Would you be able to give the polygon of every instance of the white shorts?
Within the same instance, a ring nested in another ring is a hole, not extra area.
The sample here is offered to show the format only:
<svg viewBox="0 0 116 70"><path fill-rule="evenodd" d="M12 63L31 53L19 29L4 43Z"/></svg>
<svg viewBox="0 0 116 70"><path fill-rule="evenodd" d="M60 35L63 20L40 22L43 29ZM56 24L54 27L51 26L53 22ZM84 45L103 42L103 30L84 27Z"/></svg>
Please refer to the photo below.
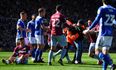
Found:
<svg viewBox="0 0 116 70"><path fill-rule="evenodd" d="M30 44L36 44L36 40L35 37L29 37L29 40Z"/></svg>
<svg viewBox="0 0 116 70"><path fill-rule="evenodd" d="M106 47L107 50L109 50L110 46L111 48L113 37L111 36L98 36L95 47L97 50L98 48L101 49L104 47Z"/></svg>
<svg viewBox="0 0 116 70"><path fill-rule="evenodd" d="M44 42L44 36L42 35L35 35L35 38L37 42L37 44L44 44L42 45L46 44Z"/></svg>
<svg viewBox="0 0 116 70"><path fill-rule="evenodd" d="M25 45L29 45L30 42L29 42L28 38L24 38L25 42ZM16 38L16 43L20 42L17 40L20 38Z"/></svg>
<svg viewBox="0 0 116 70"><path fill-rule="evenodd" d="M51 40L50 43L51 41L51 46L55 46L56 48L57 44L58 44L63 47L67 46L66 38L65 35L61 35L57 36L51 36Z"/></svg>

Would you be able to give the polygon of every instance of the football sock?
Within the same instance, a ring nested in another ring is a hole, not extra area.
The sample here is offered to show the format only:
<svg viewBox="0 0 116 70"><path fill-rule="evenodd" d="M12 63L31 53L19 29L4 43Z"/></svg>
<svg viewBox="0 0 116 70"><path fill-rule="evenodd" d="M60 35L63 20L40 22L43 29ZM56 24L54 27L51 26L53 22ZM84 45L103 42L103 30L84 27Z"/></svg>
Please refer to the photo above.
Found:
<svg viewBox="0 0 116 70"><path fill-rule="evenodd" d="M54 51L50 50L48 56L48 62L51 62L53 56L53 52Z"/></svg>
<svg viewBox="0 0 116 70"><path fill-rule="evenodd" d="M102 70L106 70L109 63L109 58L107 57L107 53L105 56L102 52L98 54L99 58L103 61L102 68Z"/></svg>
<svg viewBox="0 0 116 70"><path fill-rule="evenodd" d="M35 47L32 51L32 57L35 58L35 53L36 49Z"/></svg>
<svg viewBox="0 0 116 70"><path fill-rule="evenodd" d="M38 47L35 52L35 61L38 61L39 51Z"/></svg>
<svg viewBox="0 0 116 70"><path fill-rule="evenodd" d="M60 54L61 54L62 50L58 50L58 52L54 53L53 57L54 56L55 57Z"/></svg>
<svg viewBox="0 0 116 70"><path fill-rule="evenodd" d="M43 52L43 50L40 49L39 52L39 60L43 60L41 59Z"/></svg>
<svg viewBox="0 0 116 70"><path fill-rule="evenodd" d="M105 61L103 61L102 68L102 70L107 70L108 63Z"/></svg>
<svg viewBox="0 0 116 70"><path fill-rule="evenodd" d="M111 59L109 54L108 54L104 55L104 56L109 65L112 65L113 63L113 61Z"/></svg>

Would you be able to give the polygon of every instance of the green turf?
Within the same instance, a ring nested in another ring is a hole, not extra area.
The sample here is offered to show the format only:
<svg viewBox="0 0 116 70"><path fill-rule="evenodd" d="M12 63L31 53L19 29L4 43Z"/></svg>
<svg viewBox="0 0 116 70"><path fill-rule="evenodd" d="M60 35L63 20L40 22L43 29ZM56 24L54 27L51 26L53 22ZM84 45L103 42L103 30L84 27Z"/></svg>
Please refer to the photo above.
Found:
<svg viewBox="0 0 116 70"><path fill-rule="evenodd" d="M0 70L101 70L101 66L100 65L96 65L96 60L88 57L86 52L85 54L84 52L82 59L85 64L76 64L78 65L72 64L67 64L67 62L65 58L64 59L64 66L62 66L58 63L57 63L59 56L56 58L56 62L52 62L52 64L54 65L50 66L47 65L48 53L44 53L43 56L45 63L37 63L37 64L32 62L30 57L29 59L29 63L26 65L18 65L14 64L6 65L1 62L1 61L4 57L6 59L13 53L11 52L0 52ZM113 59L114 63L116 63L116 53L112 53L111 56ZM73 58L73 53L70 53L70 57Z"/></svg>

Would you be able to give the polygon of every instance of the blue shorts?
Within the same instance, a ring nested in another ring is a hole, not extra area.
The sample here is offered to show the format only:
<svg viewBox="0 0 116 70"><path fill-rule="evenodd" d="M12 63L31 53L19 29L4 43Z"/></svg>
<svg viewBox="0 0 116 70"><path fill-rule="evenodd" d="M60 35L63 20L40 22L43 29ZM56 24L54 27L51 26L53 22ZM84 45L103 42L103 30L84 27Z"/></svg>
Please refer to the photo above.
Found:
<svg viewBox="0 0 116 70"><path fill-rule="evenodd" d="M51 46L55 46L56 47L58 43L61 47L63 47L67 46L66 38L65 35L60 35L58 36L51 36L51 44L50 42Z"/></svg>

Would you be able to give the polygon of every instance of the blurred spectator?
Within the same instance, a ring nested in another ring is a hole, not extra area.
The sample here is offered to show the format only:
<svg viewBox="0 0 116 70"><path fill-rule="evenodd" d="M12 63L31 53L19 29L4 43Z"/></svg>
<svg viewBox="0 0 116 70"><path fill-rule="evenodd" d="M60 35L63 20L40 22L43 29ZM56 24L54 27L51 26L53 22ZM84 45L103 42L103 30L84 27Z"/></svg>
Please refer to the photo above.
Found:
<svg viewBox="0 0 116 70"><path fill-rule="evenodd" d="M6 49L4 50L9 50L15 46L15 42L16 28L15 29L16 25L17 18L19 18L19 12L23 11L21 10L25 10L27 11L29 16L28 16L30 19L31 14L37 13L37 9L42 6L46 8L48 13L46 14L48 15L46 15L48 19L50 18L51 14L55 12L54 10L56 5L58 4L62 4L63 5L65 9L64 14L68 17L72 19L73 21L74 22L79 21L77 20L81 18L86 19L90 18L94 19L96 12L96 11L101 4L102 6L101 1L97 0L11 0L13 1L7 0L0 0L0 34L1 32L0 37L0 47L2 47ZM114 2L113 5L116 5L116 2Z"/></svg>

